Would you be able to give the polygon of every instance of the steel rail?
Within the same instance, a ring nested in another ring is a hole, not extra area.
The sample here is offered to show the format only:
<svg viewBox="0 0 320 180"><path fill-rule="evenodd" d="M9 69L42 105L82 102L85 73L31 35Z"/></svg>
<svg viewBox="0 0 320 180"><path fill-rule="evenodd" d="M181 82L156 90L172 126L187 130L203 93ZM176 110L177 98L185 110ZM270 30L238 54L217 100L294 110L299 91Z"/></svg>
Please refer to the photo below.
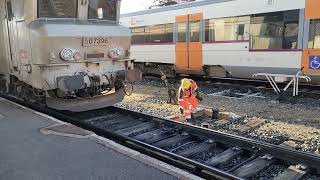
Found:
<svg viewBox="0 0 320 180"><path fill-rule="evenodd" d="M243 179L231 174L195 161L140 141L130 137L121 135L111 130L95 126L85 121L77 119L60 112L30 103L24 102L11 96L0 94L0 96L38 111L52 116L65 122L67 122L93 132L99 135L113 140L121 144L158 159L173 165L184 168L201 177L221 179L234 179L239 180ZM193 135L207 139L212 139L223 144L242 147L241 148L260 153L258 154L269 154L278 159L289 161L291 163L295 163L304 164L311 168L319 169L320 165L320 156L313 154L292 149L287 147L275 145L268 143L243 137L226 133L185 124L168 119L152 116L147 114L115 107L110 107L108 110L122 114L130 115L140 117L147 121L151 121L168 125L169 127L173 127L181 129Z"/></svg>
<svg viewBox="0 0 320 180"><path fill-rule="evenodd" d="M151 116L147 114L133 111L125 110L127 109L112 107L126 113L132 113L140 116L142 115L148 118L151 118L159 122L170 124L173 126L178 126L200 137L204 137L208 139L213 139L221 143L230 144L234 146L238 146L250 150L256 149L262 153L269 154L280 159L302 164L307 163L309 167L320 168L320 156L315 154L301 151L293 149L288 147L276 145L269 143L240 136L226 133L210 129L208 129L175 121L163 118Z"/></svg>
<svg viewBox="0 0 320 180"><path fill-rule="evenodd" d="M204 82L208 81L213 83L213 86L218 86L226 88L234 87L236 89L253 89L261 91L269 92L269 93L273 92L274 94L274 90L270 84L267 80L249 79L224 78L212 78L196 76L189 76L193 79L200 82ZM304 90L308 90L299 92L299 96L313 98L313 99L318 98L320 98L320 85L305 84L301 84L299 85L299 89ZM286 92L282 93L275 93L279 96L281 96L286 95L291 97L293 90L287 90ZM278 83L279 88L283 88L282 89L286 87L286 83ZM220 83L219 85L215 85L214 83ZM263 87L265 88L260 88Z"/></svg>
<svg viewBox="0 0 320 180"><path fill-rule="evenodd" d="M89 124L84 121L80 121L64 114L48 108L39 106L35 104L29 103L21 100L14 97L5 95L0 93L0 97L2 97L9 100L27 107L40 112L54 117L64 122L66 122L82 128L92 132L102 137L109 138L118 143L128 147L155 158L163 161L173 165L177 165L190 171L196 175L206 178L206 177L219 179L224 180L228 180L232 179L237 180L245 180L235 176L227 172L224 172L218 169L211 167L205 165L187 158L178 155L148 144L134 139L129 137L123 136L112 131L97 127ZM147 117L152 117L146 114L141 114L142 116ZM136 114L138 112L133 112L127 111L130 113ZM118 109L122 112L126 109ZM117 110L117 108L113 107L111 109Z"/></svg>

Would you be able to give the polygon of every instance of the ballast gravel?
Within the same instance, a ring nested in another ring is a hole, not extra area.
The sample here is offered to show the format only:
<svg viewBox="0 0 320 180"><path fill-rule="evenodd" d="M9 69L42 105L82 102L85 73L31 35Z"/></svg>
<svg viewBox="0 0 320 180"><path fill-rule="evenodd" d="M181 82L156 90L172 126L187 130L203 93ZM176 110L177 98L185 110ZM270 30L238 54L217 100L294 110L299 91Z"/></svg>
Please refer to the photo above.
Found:
<svg viewBox="0 0 320 180"><path fill-rule="evenodd" d="M320 154L320 100L315 98L309 98L299 97L295 99L295 103L285 102L279 102L274 94L269 92L260 94L261 97L244 97L240 99L215 96L214 93L226 90L239 91L222 87L218 87L207 82L198 82L203 100L200 105L221 109L225 111L252 118L260 118L269 120L267 123L249 132L243 136L259 139L276 144L280 144L286 141L294 141L294 148L305 151ZM148 78L134 85L134 91L132 95L125 97L123 102L116 104L116 106L135 111L141 112L159 117L167 117L177 115L180 113L178 106L176 105L167 104L168 97L167 90L163 81L153 78ZM231 124L226 128L220 129L220 131L238 134L234 129L239 129L240 124ZM176 89L179 84L174 80L172 84ZM293 97L287 97L288 100Z"/></svg>

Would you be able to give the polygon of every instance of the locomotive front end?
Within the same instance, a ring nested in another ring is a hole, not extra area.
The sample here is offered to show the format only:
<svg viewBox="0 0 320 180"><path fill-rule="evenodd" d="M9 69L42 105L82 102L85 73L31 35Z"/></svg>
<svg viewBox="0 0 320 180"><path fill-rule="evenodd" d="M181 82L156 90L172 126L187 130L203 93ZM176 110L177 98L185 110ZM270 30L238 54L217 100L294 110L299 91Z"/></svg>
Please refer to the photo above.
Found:
<svg viewBox="0 0 320 180"><path fill-rule="evenodd" d="M32 24L31 28L34 35L32 46L34 47L36 57L34 59L40 60L39 64L45 65L39 69L39 73L46 83L42 85L41 89L47 90L46 105L52 108L61 110L80 111L84 111L106 107L122 101L125 95L123 81L129 78L126 77L128 71L133 70L133 61L129 59L130 39L130 31L126 28L118 24L118 14L120 1L110 0L89 0L91 1L71 2L65 1L59 7L67 7L74 6L85 9L88 8L88 13L84 13L82 20L73 22L64 20L51 22L46 20L40 20ZM40 0L39 7L46 10L44 11L39 10L39 17L51 16L47 12L48 6L44 0ZM81 10L79 9L77 14L79 19ZM51 6L50 8L59 6Z"/></svg>
<svg viewBox="0 0 320 180"><path fill-rule="evenodd" d="M129 53L131 41L129 29L118 24L120 0L39 0L33 6L37 11L37 17L29 22L25 20L26 26L29 32L29 48L26 44L25 53L30 55L29 63L25 63L23 71L18 77L19 81L26 83L29 90L21 90L30 97L36 95L42 97L48 107L59 110L67 110L76 112L97 109L106 107L122 101L125 95L124 86L123 82L128 79L134 80L133 75L128 78L128 74L135 75L133 68L133 60L129 59ZM25 4L25 6L32 6L32 4Z"/></svg>

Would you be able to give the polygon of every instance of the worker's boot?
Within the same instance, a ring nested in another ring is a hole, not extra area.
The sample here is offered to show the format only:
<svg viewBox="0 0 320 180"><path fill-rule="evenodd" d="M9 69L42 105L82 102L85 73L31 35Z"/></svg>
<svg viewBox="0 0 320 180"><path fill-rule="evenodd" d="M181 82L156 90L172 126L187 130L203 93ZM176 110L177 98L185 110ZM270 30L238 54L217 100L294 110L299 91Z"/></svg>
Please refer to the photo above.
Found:
<svg viewBox="0 0 320 180"><path fill-rule="evenodd" d="M191 115L191 119L189 120L195 120L196 118L195 119L193 112Z"/></svg>
<svg viewBox="0 0 320 180"><path fill-rule="evenodd" d="M219 118L219 109L215 108L217 109L212 109L212 120L218 120Z"/></svg>
<svg viewBox="0 0 320 180"><path fill-rule="evenodd" d="M191 117L186 118L186 122L192 122L194 119L193 114L191 114Z"/></svg>

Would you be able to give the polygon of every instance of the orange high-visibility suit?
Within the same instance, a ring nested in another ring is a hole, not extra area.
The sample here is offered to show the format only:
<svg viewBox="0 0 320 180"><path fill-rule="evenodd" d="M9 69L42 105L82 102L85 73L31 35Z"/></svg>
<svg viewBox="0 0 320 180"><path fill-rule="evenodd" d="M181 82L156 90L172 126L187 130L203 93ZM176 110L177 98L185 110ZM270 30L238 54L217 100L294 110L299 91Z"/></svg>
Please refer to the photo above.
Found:
<svg viewBox="0 0 320 180"><path fill-rule="evenodd" d="M195 91L198 89L196 82L190 79L183 79L181 82L181 86L180 86L178 94L179 94L178 101L181 112L187 120L189 120L191 119L191 115L197 108L198 104L198 100L197 100Z"/></svg>

